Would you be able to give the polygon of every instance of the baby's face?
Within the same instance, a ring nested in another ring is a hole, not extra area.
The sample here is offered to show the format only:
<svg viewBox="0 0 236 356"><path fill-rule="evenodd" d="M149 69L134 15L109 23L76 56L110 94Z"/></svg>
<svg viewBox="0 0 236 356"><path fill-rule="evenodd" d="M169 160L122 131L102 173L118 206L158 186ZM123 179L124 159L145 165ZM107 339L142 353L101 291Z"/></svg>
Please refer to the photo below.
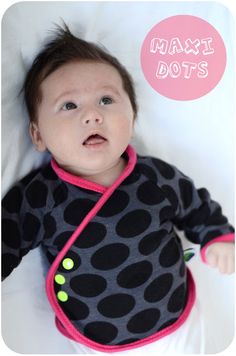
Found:
<svg viewBox="0 0 236 356"><path fill-rule="evenodd" d="M47 77L41 85L42 101L38 109L38 122L31 127L31 135L36 146L39 151L49 150L60 166L70 172L82 175L96 174L105 171L117 162L129 143L133 132L134 113L128 95L124 90L119 72L112 65L96 62L72 62L61 67Z"/></svg>

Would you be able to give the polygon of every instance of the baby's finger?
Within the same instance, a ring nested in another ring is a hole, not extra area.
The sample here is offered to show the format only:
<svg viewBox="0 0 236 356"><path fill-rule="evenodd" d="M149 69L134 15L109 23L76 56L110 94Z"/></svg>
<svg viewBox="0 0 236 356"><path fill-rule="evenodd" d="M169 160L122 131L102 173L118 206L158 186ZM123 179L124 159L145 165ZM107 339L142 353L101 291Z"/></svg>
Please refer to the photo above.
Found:
<svg viewBox="0 0 236 356"><path fill-rule="evenodd" d="M218 260L218 268L220 272L220 273L225 274L228 272L228 261L227 257L221 256Z"/></svg>
<svg viewBox="0 0 236 356"><path fill-rule="evenodd" d="M207 260L208 264L212 267L217 267L218 265L218 257L213 253L209 252L207 255Z"/></svg>
<svg viewBox="0 0 236 356"><path fill-rule="evenodd" d="M234 258L228 258L227 273L227 274L231 274L234 273L235 269L235 263Z"/></svg>

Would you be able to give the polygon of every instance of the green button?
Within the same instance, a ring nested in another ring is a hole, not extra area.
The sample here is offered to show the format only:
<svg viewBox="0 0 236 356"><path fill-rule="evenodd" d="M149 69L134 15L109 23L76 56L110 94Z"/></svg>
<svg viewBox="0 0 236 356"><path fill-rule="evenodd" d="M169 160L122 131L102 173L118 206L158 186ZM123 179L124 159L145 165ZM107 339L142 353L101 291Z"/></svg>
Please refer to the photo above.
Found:
<svg viewBox="0 0 236 356"><path fill-rule="evenodd" d="M55 276L55 280L57 284L62 285L65 283L65 277L63 275L59 274L58 274L56 275Z"/></svg>
<svg viewBox="0 0 236 356"><path fill-rule="evenodd" d="M62 263L63 267L67 270L71 270L74 266L74 263L72 259L70 258L65 258Z"/></svg>
<svg viewBox="0 0 236 356"><path fill-rule="evenodd" d="M59 291L57 294L58 301L59 300L62 302L66 302L68 299L68 294L67 293L63 291Z"/></svg>

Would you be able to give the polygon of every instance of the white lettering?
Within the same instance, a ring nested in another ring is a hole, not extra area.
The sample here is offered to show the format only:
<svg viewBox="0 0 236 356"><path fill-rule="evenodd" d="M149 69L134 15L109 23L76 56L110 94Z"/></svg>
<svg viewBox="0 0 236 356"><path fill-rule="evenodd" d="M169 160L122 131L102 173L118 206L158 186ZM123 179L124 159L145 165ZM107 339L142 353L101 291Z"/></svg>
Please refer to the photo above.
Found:
<svg viewBox="0 0 236 356"><path fill-rule="evenodd" d="M195 75L199 78L206 78L208 75L208 70L207 68L208 64L206 61L202 61L198 63L190 62L186 61L180 62L174 61L169 64L163 61L159 61L157 67L156 74L156 78L159 79L164 79L168 77L168 74L171 78L175 79L181 76L182 75L185 79L189 79Z"/></svg>
<svg viewBox="0 0 236 356"><path fill-rule="evenodd" d="M168 52L171 56L172 55L176 53L180 53L184 51L184 50L178 37L174 37L176 38L172 38L170 43Z"/></svg>
<svg viewBox="0 0 236 356"><path fill-rule="evenodd" d="M198 39L193 40L189 38L186 39L183 45L181 43L180 39L177 37L173 37L169 42L168 40L161 38L154 38L151 40L150 47L150 52L153 53L157 53L157 52L162 55L165 55L168 51L168 54L173 55L177 53L178 54L184 52L188 55L188 54L192 54L197 55L201 52L201 54L205 55L209 55L214 53L214 48L211 47L212 39L213 38L209 37L202 39L201 40L197 38Z"/></svg>
<svg viewBox="0 0 236 356"><path fill-rule="evenodd" d="M196 48L200 46L200 41L201 40L197 39L194 41L192 41L192 40L188 38L185 42L186 45L185 50L184 50L186 54L193 53L195 55L197 55L199 52L199 48Z"/></svg>
<svg viewBox="0 0 236 356"><path fill-rule="evenodd" d="M181 69L180 64L176 61L174 61L170 63L169 69L169 73L172 78L178 78L181 74Z"/></svg>
<svg viewBox="0 0 236 356"><path fill-rule="evenodd" d="M157 79L165 79L168 75L168 65L164 62L163 61L159 61L158 63L157 72L156 70L156 75Z"/></svg>
<svg viewBox="0 0 236 356"><path fill-rule="evenodd" d="M192 72L193 69L196 69L197 65L198 64L191 62L189 62L185 61L187 62L182 62L182 65L185 69L184 74L184 78L186 79L190 79Z"/></svg>
<svg viewBox="0 0 236 356"><path fill-rule="evenodd" d="M206 78L208 75L208 68L207 70L208 63L204 61L201 61L198 65L198 70L199 70L197 74L199 78Z"/></svg>
<svg viewBox="0 0 236 356"><path fill-rule="evenodd" d="M213 48L212 49L210 45L212 41L212 38L210 37L207 38L203 39L202 38L201 43L203 43L205 47L205 48L202 53L204 54L202 55L207 55L212 54L214 53L214 49Z"/></svg>
<svg viewBox="0 0 236 356"><path fill-rule="evenodd" d="M168 43L168 41L164 39L157 38L153 38L151 41L150 48L150 52L152 53L156 53L158 49L159 51L159 53L163 55L165 55L167 51Z"/></svg>

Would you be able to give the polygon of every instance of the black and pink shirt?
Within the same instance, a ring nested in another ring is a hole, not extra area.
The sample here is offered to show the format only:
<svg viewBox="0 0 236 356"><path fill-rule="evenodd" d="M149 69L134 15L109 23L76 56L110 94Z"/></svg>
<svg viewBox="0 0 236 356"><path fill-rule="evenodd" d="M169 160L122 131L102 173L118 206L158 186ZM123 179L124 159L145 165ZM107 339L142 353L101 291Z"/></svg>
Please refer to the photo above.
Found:
<svg viewBox="0 0 236 356"><path fill-rule="evenodd" d="M2 243L2 266L3 278L7 277L31 249L41 245L51 265L47 278L46 287L48 298L56 315L56 325L64 335L99 351L112 352L135 348L157 340L175 331L187 319L195 299L195 286L190 271L186 268L180 239L177 234L177 229L184 230L186 236L190 241L201 245L202 258L205 262L205 251L209 244L220 241L234 241L234 229L223 215L219 204L212 200L206 188L196 189L192 181L175 167L157 158L138 156L130 145L123 156L127 161L127 165L119 178L109 187L102 186L73 175L61 169L53 159L49 165L29 175L12 188L3 200Z"/></svg>

